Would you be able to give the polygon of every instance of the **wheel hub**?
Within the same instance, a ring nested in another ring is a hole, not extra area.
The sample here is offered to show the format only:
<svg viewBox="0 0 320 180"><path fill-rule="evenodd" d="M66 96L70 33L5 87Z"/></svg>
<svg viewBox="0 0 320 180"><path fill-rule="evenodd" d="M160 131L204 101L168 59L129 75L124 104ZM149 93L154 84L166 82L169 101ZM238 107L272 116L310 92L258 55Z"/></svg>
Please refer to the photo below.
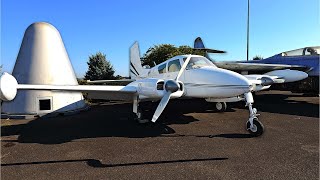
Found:
<svg viewBox="0 0 320 180"><path fill-rule="evenodd" d="M254 123L250 128L251 131L253 132L257 132L257 127Z"/></svg>
<svg viewBox="0 0 320 180"><path fill-rule="evenodd" d="M217 104L216 102L216 108L217 110L221 110L222 108L222 103L218 102Z"/></svg>

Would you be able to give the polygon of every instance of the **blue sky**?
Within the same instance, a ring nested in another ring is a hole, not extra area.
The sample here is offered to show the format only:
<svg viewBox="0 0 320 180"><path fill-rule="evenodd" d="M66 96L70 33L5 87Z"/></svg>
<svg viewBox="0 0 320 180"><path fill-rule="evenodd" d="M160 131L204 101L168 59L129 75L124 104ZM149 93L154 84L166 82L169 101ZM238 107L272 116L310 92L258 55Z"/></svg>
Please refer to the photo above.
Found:
<svg viewBox="0 0 320 180"><path fill-rule="evenodd" d="M106 54L107 58L113 65L117 74L124 76L128 75L129 48L135 41L139 41L142 55L150 47L157 44L168 43L176 45L193 45L194 38L201 36L207 47L226 50L228 54L213 56L218 60L246 60L246 30L247 0L204 0L200 1L194 0L165 0L157 1L137 0L133 1L127 0L114 1L110 0L46 0L1 0L1 60L4 70L11 72L18 53L25 29L34 22L45 21L54 25L60 32L77 76L82 77L87 69L88 56L100 51ZM260 55L266 58L280 52L307 46L320 45L320 32L319 9L320 5L318 0L250 0L250 53L249 58Z"/></svg>

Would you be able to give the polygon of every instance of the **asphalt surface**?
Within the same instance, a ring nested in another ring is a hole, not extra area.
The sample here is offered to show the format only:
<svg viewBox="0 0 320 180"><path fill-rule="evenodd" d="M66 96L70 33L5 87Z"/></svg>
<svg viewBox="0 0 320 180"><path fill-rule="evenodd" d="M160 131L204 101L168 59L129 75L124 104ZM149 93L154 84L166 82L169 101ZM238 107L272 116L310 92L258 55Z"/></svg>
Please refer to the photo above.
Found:
<svg viewBox="0 0 320 180"><path fill-rule="evenodd" d="M128 118L132 107L127 103L106 103L92 106L89 110L75 115L43 119L41 118L30 121L24 120L1 120L1 179L131 179L309 179L319 179L319 97L310 97L289 92L271 91L266 91L255 96L255 106L261 114L259 118L266 128L265 133L259 137L251 137L245 129L245 123L248 117L248 110L244 108L244 103L237 103L229 104L228 112L220 113L211 110L212 105L200 100L179 100L171 101L156 125L140 125ZM154 104L148 104L143 106L153 108Z"/></svg>

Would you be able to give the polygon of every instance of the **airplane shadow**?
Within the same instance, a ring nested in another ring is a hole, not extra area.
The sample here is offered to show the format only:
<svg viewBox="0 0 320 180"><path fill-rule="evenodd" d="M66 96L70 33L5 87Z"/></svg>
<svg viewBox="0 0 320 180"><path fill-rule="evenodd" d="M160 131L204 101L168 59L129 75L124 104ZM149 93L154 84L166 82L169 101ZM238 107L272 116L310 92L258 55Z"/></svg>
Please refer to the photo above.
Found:
<svg viewBox="0 0 320 180"><path fill-rule="evenodd" d="M131 118L132 104L130 103L102 103L99 105L94 105L87 111L69 116L51 117L47 118L41 117L24 124L5 126L1 126L1 136L19 135L17 140L1 140L9 142L29 143L52 144L58 144L72 141L72 140L85 138L108 137L121 137L134 138L157 137L167 134L174 134L175 131L167 125L176 124L187 124L198 121L192 116L184 115L188 113L199 112L210 112L214 113L211 106L203 100L199 100L194 100L175 101L169 102L168 106L160 117L157 123L153 123L139 124ZM153 103L142 103L142 109L147 109L144 113L146 118L151 119L152 116L158 104L158 101ZM188 105L192 102L192 106Z"/></svg>
<svg viewBox="0 0 320 180"><path fill-rule="evenodd" d="M167 138L174 137L190 137L207 138L226 138L239 139L256 138L257 138L257 137L250 134L243 134L235 133L231 133L229 134L225 134L209 135L183 135L179 134L167 135L161 135L161 137L169 137Z"/></svg>
<svg viewBox="0 0 320 180"><path fill-rule="evenodd" d="M66 160L46 161L31 162L17 163L13 163L1 164L2 167L13 166L29 165L48 164L68 163L73 162L86 162L87 165L91 167L98 168L107 168L120 167L135 166L148 165L167 164L179 163L198 162L213 161L217 161L228 160L228 158L204 158L202 159L198 158L196 159L189 159L177 160L157 161L140 162L115 164L105 164L101 163L101 161L94 159L88 159L70 160Z"/></svg>
<svg viewBox="0 0 320 180"><path fill-rule="evenodd" d="M255 104L254 102L254 107L258 109L258 112L267 112L281 114L295 115L299 116L314 117L319 117L319 104L315 104L307 102L307 101L290 100L287 98L294 97L304 97L302 96L298 96L294 94L264 94L262 95L255 95L254 98ZM229 107L234 108L247 109L241 104L240 106L240 102L236 102L238 103L231 103L230 102Z"/></svg>
<svg viewBox="0 0 320 180"><path fill-rule="evenodd" d="M172 124L188 124L198 120L193 118L192 116L185 116L181 114L175 114L167 120L163 116L160 123L154 123L140 124L130 118L132 109L132 104L128 103L123 104L114 104L93 106L92 108L87 111L77 114L69 116L65 116L46 118L41 117L24 124L5 126L1 126L1 136L19 135L17 142L22 143L58 144L72 141L72 140L84 138L109 137L124 137L133 138L156 137L162 134L168 134L175 133L175 131L167 125ZM175 121L170 121L171 119Z"/></svg>
<svg viewBox="0 0 320 180"><path fill-rule="evenodd" d="M132 115L132 103L103 103L99 105L95 105L87 111L82 112L71 116L65 116L49 118L38 118L25 124L6 126L1 126L1 136L19 135L17 140L7 140L7 142L32 143L49 144L58 144L72 141L77 139L103 137L121 137L134 138L157 137L163 137L169 135L175 135L175 130L168 126L172 124L188 124L199 121L192 116L186 114L195 112L216 113L213 109L213 104L205 102L204 100L193 99L191 100L174 100L169 102L168 106L160 117L157 123L139 124L129 117ZM318 105L302 101L286 100L292 95L274 94L255 95L255 102L254 106L261 112L268 112L313 117L319 117ZM201 137L214 138L252 138L249 134L235 134L229 134L207 135ZM143 103L141 107L145 110L145 117L151 119L154 111L158 104L157 102L154 103ZM228 111L236 111L232 108L244 108L244 102L230 103Z"/></svg>

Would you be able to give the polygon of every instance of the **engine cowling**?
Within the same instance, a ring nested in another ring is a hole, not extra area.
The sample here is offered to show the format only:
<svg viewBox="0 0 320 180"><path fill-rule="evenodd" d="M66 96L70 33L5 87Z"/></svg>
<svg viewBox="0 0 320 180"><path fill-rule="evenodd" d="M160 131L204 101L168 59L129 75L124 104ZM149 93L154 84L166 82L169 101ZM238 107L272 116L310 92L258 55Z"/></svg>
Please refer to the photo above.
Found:
<svg viewBox="0 0 320 180"><path fill-rule="evenodd" d="M165 80L159 79L152 78L148 79L144 79L138 80L134 83L137 83L138 91L139 94L141 99L151 98L152 99L158 99L163 97L167 90L165 89L172 89L172 80ZM178 84L179 84L179 88L178 90L171 94L171 98L175 98L180 97L183 95L183 83L179 81Z"/></svg>
<svg viewBox="0 0 320 180"><path fill-rule="evenodd" d="M286 81L284 81L285 83L289 82L293 82L302 80L308 77L308 74L304 72L296 70L292 70L286 69L284 70L275 70L267 73L264 75L276 76L280 77Z"/></svg>

